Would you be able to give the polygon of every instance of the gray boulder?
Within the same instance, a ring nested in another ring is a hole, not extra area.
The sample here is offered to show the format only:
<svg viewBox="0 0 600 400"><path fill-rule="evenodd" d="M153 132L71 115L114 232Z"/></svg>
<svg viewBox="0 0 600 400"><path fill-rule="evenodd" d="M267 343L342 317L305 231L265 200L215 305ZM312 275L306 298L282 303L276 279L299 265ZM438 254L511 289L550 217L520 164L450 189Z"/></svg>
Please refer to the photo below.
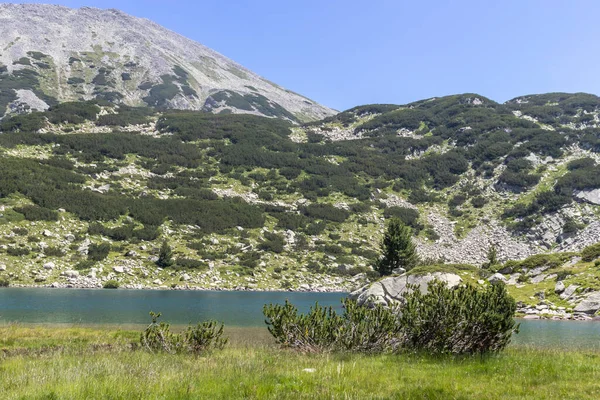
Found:
<svg viewBox="0 0 600 400"><path fill-rule="evenodd" d="M585 191L580 191L575 194L575 196L579 199L583 200L595 205L600 205L600 189L593 189L595 190Z"/></svg>
<svg viewBox="0 0 600 400"><path fill-rule="evenodd" d="M389 306L397 304L401 301L404 294L410 290L408 286L414 285L419 287L419 289L422 293L426 292L430 282L436 279L445 283L450 287L455 287L463 281L457 274L437 272L424 275L404 275L388 277L374 283L365 286L353 292L348 296L356 301L360 305L372 306L378 304L383 304Z"/></svg>
<svg viewBox="0 0 600 400"><path fill-rule="evenodd" d="M554 291L555 291L555 293L559 294L563 292L564 292L565 288L564 282L560 281L556 283Z"/></svg>
<svg viewBox="0 0 600 400"><path fill-rule="evenodd" d="M579 287L578 285L571 284L560 294L560 298L564 300L565 300L571 297Z"/></svg>
<svg viewBox="0 0 600 400"><path fill-rule="evenodd" d="M500 282L507 283L508 280L501 274L499 273L495 273L489 278L488 279L489 282L492 283Z"/></svg>
<svg viewBox="0 0 600 400"><path fill-rule="evenodd" d="M600 291L596 291L591 293L580 303L575 307L574 312L580 312L590 314L595 314L600 308Z"/></svg>

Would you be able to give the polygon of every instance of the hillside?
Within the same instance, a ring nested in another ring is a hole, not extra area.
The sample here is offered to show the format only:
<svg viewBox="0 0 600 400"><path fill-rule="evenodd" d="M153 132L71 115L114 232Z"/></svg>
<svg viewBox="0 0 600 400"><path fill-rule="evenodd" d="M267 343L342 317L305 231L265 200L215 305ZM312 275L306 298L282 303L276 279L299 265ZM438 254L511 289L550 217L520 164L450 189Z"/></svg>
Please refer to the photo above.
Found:
<svg viewBox="0 0 600 400"><path fill-rule="evenodd" d="M34 4L0 4L0 116L25 109L44 110L58 102L97 99L134 106L142 106L209 111L217 113L247 113L304 122L323 118L333 114L332 110L273 83L206 47L166 29L148 20L130 16L117 10L104 10L92 8L71 9L59 6Z"/></svg>
<svg viewBox="0 0 600 400"><path fill-rule="evenodd" d="M537 304L536 292L552 294L557 280L576 287L569 297L555 301L566 310L584 299L587 292L600 289L600 273L593 262L597 256L580 258L579 252L600 241L598 213L598 131L599 98L588 94L555 94L524 96L501 105L476 94L448 96L404 105L374 105L358 107L318 122L298 126L283 120L246 115L220 115L188 111L166 111L90 102L64 103L48 110L5 118L0 125L0 201L2 205L0 261L11 284L98 287L113 279L125 287L157 287L243 289L350 290L377 276L372 270L386 219L396 215L412 228L423 265L444 270L454 264L472 264L465 271L474 283L494 272L479 269L491 247L497 248L503 279L512 283L512 294L525 304ZM173 248L173 264L158 268L156 262L164 240Z"/></svg>

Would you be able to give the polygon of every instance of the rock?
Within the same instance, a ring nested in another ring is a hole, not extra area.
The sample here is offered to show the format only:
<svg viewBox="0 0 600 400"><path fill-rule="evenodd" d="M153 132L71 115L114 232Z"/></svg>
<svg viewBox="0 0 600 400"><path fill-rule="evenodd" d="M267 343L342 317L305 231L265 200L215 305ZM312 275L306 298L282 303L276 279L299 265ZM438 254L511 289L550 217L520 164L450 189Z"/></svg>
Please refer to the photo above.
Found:
<svg viewBox="0 0 600 400"><path fill-rule="evenodd" d="M79 277L79 272L74 270L66 270L68 271L64 271L61 275L65 276L69 278L75 278Z"/></svg>
<svg viewBox="0 0 600 400"><path fill-rule="evenodd" d="M524 319L531 320L535 320L540 319L540 316L538 315L527 315L522 318Z"/></svg>
<svg viewBox="0 0 600 400"><path fill-rule="evenodd" d="M80 255L84 256L88 254L89 247L91 243L91 240L88 238L86 238L81 244L78 248L78 250L77 250L80 254Z"/></svg>
<svg viewBox="0 0 600 400"><path fill-rule="evenodd" d="M94 191L101 193L107 193L110 189L110 184L107 184L100 186L94 189Z"/></svg>
<svg viewBox="0 0 600 400"><path fill-rule="evenodd" d="M53 233L48 230L44 230L42 233L43 236L46 237L52 237L54 236Z"/></svg>
<svg viewBox="0 0 600 400"><path fill-rule="evenodd" d="M138 255L137 251L131 250L129 251L124 255L127 257L137 257Z"/></svg>
<svg viewBox="0 0 600 400"><path fill-rule="evenodd" d="M70 241L68 242L72 242L76 239L74 235L70 234L66 234L68 235L65 235L65 240Z"/></svg>
<svg viewBox="0 0 600 400"><path fill-rule="evenodd" d="M55 266L54 262L48 262L44 264L43 263L43 268L49 270L51 270L55 268Z"/></svg>
<svg viewBox="0 0 600 400"><path fill-rule="evenodd" d="M564 300L565 300L571 297L579 287L578 285L571 284L560 294L560 298Z"/></svg>
<svg viewBox="0 0 600 400"><path fill-rule="evenodd" d="M579 303L574 309L575 312L580 312L588 314L595 314L600 308L600 291L590 293L581 303Z"/></svg>
<svg viewBox="0 0 600 400"><path fill-rule="evenodd" d="M600 189L593 189L595 190L585 191L580 191L575 193L575 197L595 205L600 205Z"/></svg>
<svg viewBox="0 0 600 400"><path fill-rule="evenodd" d="M489 277L488 280L491 284L492 283L500 282L507 283L508 280L501 274L500 273L496 273Z"/></svg>
<svg viewBox="0 0 600 400"><path fill-rule="evenodd" d="M0 264L0 271L6 271L6 265L4 264Z"/></svg>
<svg viewBox="0 0 600 400"><path fill-rule="evenodd" d="M555 293L559 294L565 291L565 284L561 281L560 281L556 283L554 291L555 291Z"/></svg>
<svg viewBox="0 0 600 400"><path fill-rule="evenodd" d="M401 275L405 273L406 273L406 269L401 267L399 267L393 270L392 269L392 273L397 275Z"/></svg>
<svg viewBox="0 0 600 400"><path fill-rule="evenodd" d="M404 275L388 277L369 285L367 285L350 294L349 297L356 300L359 305L364 305L371 306L377 304L393 305L398 303L401 299L404 293L408 291L407 285L416 285L422 293L426 293L429 282L436 279L446 283L450 287L457 286L462 280L458 275L450 273L443 273L438 272L424 275Z"/></svg>
<svg viewBox="0 0 600 400"><path fill-rule="evenodd" d="M161 285L164 283L159 279L155 279L153 282L153 284L157 285Z"/></svg>
<svg viewBox="0 0 600 400"><path fill-rule="evenodd" d="M541 275L537 275L531 278L531 283L536 284L541 282L546 279L547 275L545 274L539 274Z"/></svg>
<svg viewBox="0 0 600 400"><path fill-rule="evenodd" d="M306 368L301 371L305 372L310 373L315 373L316 371L316 369L314 368Z"/></svg>
<svg viewBox="0 0 600 400"><path fill-rule="evenodd" d="M181 276L180 280L183 281L188 281L192 278L186 273L185 273Z"/></svg>
<svg viewBox="0 0 600 400"><path fill-rule="evenodd" d="M124 272L124 268L121 266L115 266L114 268L113 266L113 271L117 273L122 273Z"/></svg>

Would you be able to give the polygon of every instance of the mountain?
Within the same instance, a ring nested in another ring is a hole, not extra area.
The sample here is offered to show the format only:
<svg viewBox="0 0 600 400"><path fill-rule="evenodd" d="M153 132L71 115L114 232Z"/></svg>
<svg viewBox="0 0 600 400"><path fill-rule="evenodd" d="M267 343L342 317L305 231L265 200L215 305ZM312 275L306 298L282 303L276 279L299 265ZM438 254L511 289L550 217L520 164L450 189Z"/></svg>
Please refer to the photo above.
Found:
<svg viewBox="0 0 600 400"><path fill-rule="evenodd" d="M12 115L0 121L0 279L15 285L99 287L115 280L125 288L158 287L272 290L350 290L378 276L373 270L387 219L397 217L411 227L421 263L415 272L452 272L477 285L484 279L505 280L525 313L535 313L541 299L556 307L566 307L556 316L565 317L586 305L588 292L600 290L600 111L600 98L589 93L553 93L523 96L501 104L474 93L428 99L404 105L369 105L356 107L319 121L298 125L284 119L126 106L102 102L64 102L45 111ZM164 241L172 248L173 259L156 264ZM494 248L499 263L488 267L487 258Z"/></svg>
<svg viewBox="0 0 600 400"><path fill-rule="evenodd" d="M334 111L265 79L214 51L145 19L133 17L119 11L90 8L71 9L59 6L35 4L0 4L0 115L29 108L42 111L58 102L100 99L127 105L209 111L217 113L247 113L304 122L323 118L332 115Z"/></svg>

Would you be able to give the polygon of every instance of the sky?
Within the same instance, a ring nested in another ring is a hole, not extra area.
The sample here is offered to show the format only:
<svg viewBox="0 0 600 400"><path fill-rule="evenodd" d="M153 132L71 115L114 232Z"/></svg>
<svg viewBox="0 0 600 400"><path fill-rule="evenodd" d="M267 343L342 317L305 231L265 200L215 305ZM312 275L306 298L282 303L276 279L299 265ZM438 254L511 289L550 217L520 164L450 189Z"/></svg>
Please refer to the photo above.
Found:
<svg viewBox="0 0 600 400"><path fill-rule="evenodd" d="M600 94L599 64L600 0L503 0L499 1L365 0L210 0L106 0L55 0L57 4L72 7L116 8L134 16L147 18L217 51L267 79L335 109L344 110L359 105L375 103L403 104L421 99L459 93L477 93L500 103L520 95L561 91Z"/></svg>

